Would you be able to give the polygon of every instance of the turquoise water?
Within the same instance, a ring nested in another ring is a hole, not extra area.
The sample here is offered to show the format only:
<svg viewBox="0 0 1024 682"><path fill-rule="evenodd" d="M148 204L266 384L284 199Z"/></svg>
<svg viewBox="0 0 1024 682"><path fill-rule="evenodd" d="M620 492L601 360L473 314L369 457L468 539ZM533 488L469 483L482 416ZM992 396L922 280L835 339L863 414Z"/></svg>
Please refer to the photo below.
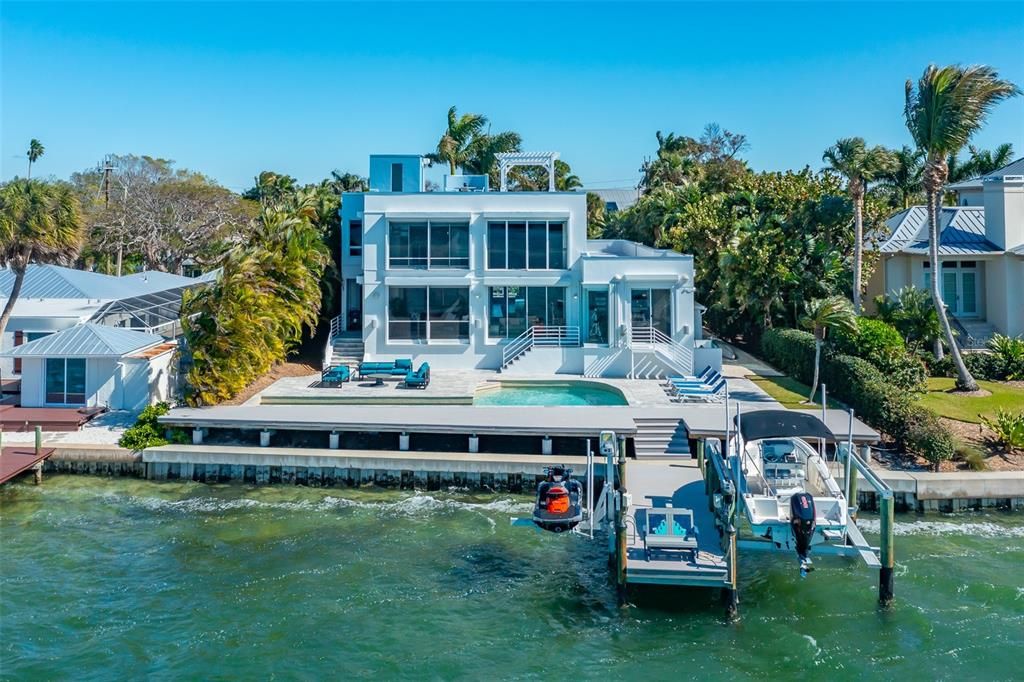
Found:
<svg viewBox="0 0 1024 682"><path fill-rule="evenodd" d="M639 593L633 606L620 607L603 562L604 543L510 527L509 518L530 512L525 497L202 485L52 475L41 488L22 483L0 490L0 677L7 679L475 679L550 679L555 673L582 679L796 679L1019 679L1024 639L1024 514L911 515L897 519L897 606L885 612L876 608L876 573L844 560L820 560L812 577L800 582L791 560L757 554L741 563L741 621L724 624L720 608L705 591L661 590Z"/></svg>
<svg viewBox="0 0 1024 682"><path fill-rule="evenodd" d="M510 385L481 392L474 399L474 404L480 406L623 406L629 403L618 390L610 387L605 388L583 383L573 384Z"/></svg>

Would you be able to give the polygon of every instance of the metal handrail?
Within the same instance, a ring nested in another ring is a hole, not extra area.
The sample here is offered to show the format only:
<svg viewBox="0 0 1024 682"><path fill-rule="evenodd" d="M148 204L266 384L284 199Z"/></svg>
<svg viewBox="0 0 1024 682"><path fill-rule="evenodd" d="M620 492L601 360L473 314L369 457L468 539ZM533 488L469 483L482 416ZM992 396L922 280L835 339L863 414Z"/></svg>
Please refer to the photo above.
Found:
<svg viewBox="0 0 1024 682"><path fill-rule="evenodd" d="M334 340L342 332L342 315L338 315L330 321L329 332L323 358L323 369L329 369L333 360L334 344Z"/></svg>
<svg viewBox="0 0 1024 682"><path fill-rule="evenodd" d="M656 328L652 327L632 327L629 339L630 348L646 346L659 351L667 355L672 363L676 365L676 370L685 373L691 371L693 362L693 355L691 350L686 346L676 341Z"/></svg>
<svg viewBox="0 0 1024 682"><path fill-rule="evenodd" d="M506 367L513 361L536 346L557 347L578 347L580 343L580 332L578 327L572 326L556 326L536 325L530 327L514 339L504 346L502 354L502 368Z"/></svg>

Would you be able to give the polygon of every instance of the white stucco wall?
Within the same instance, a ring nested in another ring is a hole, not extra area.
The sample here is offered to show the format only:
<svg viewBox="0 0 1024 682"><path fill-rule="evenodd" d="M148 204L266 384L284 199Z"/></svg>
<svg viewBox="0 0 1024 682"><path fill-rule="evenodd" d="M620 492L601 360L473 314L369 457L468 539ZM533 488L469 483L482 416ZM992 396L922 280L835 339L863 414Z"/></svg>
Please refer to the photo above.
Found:
<svg viewBox="0 0 1024 682"><path fill-rule="evenodd" d="M152 359L132 358L88 358L86 362L86 405L91 406L107 406L111 409L139 410L149 404L168 399L171 390L170 381L170 366L173 360L173 353L169 352ZM47 405L45 398L45 358L24 358L22 367L21 406L26 407L42 407Z"/></svg>

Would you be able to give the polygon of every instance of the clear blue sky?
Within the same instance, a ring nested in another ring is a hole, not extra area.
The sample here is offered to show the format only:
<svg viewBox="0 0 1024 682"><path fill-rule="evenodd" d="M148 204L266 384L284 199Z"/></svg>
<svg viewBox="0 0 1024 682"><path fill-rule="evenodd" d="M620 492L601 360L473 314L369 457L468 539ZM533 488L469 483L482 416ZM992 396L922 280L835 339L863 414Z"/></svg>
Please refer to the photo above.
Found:
<svg viewBox="0 0 1024 682"><path fill-rule="evenodd" d="M896 146L910 142L902 120L903 84L930 63L988 63L1019 84L1024 84L1024 2L800 3L626 3L506 4L498 2L341 4L115 2L57 4L3 0L0 42L2 179L24 173L28 139L38 137L48 149L35 172L60 177L96 164L107 152L163 155L241 191L263 168L289 173L304 181L317 181L336 168L365 174L370 152L428 152L439 138L448 106L489 115L495 130L517 129L530 150L558 150L588 186L628 186L637 180L640 161L654 150L656 129L696 136L710 120L749 137L748 161L757 169L820 167L822 150L841 136L862 135L870 142ZM1008 140L1024 156L1024 97L999 108L975 142L987 148Z"/></svg>

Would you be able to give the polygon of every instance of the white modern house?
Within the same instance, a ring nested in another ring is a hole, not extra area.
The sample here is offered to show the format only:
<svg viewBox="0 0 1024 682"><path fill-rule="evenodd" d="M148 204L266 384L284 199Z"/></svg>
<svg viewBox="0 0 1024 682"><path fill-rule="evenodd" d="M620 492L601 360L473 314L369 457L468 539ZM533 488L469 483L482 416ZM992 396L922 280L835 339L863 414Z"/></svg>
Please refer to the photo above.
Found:
<svg viewBox="0 0 1024 682"><path fill-rule="evenodd" d="M176 337L181 334L180 317L183 291L209 282L216 273L200 278L189 278L163 272L147 271L118 277L52 265L30 264L26 271L23 286L4 334L0 338L0 380L20 379L20 407L89 406L131 410L168 397L173 388L168 384ZM15 276L9 268L0 270L0 308L6 305Z"/></svg>
<svg viewBox="0 0 1024 682"><path fill-rule="evenodd" d="M440 191L425 191L424 171L427 161L419 155L375 155L370 158L369 192L344 194L342 202L342 311L334 323L325 363L385 360L407 357L429 362L433 368L473 368L525 373L568 373L589 376L658 376L692 372L695 366L720 365L720 352L700 342L701 321L693 297L693 257L621 240L587 240L586 193L506 191L507 172L518 165L540 165L552 172L557 153L499 154L501 188L490 189L487 176L446 176Z"/></svg>
<svg viewBox="0 0 1024 682"><path fill-rule="evenodd" d="M981 345L996 332L1013 336L1024 334L1024 158L982 177L950 185L946 189L957 194L957 205L941 207L939 252L942 272L941 283L943 299L961 330L962 342L968 345ZM895 214L887 222L887 231L878 247L883 259L868 284L869 296L906 287L930 288L929 235L927 207L915 206Z"/></svg>

